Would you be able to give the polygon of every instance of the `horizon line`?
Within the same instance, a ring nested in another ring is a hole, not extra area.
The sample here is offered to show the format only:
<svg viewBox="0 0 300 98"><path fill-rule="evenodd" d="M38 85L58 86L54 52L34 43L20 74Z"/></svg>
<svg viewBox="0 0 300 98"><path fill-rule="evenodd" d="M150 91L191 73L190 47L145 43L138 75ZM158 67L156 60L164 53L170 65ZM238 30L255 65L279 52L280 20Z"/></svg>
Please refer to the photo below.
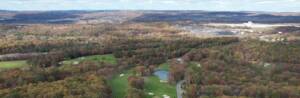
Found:
<svg viewBox="0 0 300 98"><path fill-rule="evenodd" d="M183 10L181 9L174 9L176 10L168 9L69 9L47 10L14 10L4 9L0 9L0 11L4 11L17 12L43 12L60 11L92 11L90 12L95 11L195 11L212 12L265 12L282 13L300 13L300 11L262 11L240 10L235 11L233 10L206 10L190 9Z"/></svg>

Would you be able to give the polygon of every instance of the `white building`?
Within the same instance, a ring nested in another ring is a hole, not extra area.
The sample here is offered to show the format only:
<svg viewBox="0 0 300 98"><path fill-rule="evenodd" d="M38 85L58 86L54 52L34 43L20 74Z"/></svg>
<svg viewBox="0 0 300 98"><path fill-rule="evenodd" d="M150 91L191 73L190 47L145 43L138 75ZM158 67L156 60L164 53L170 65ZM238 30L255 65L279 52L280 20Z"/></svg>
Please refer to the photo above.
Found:
<svg viewBox="0 0 300 98"><path fill-rule="evenodd" d="M252 27L254 23L251 21L247 21L249 22L243 24L247 27Z"/></svg>

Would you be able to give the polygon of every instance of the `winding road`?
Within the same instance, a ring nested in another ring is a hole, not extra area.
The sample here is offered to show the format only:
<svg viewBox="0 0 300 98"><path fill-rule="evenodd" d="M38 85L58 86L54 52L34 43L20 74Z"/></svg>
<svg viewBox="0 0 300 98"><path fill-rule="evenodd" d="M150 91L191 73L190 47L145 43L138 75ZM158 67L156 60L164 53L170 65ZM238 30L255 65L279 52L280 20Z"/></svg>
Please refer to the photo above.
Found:
<svg viewBox="0 0 300 98"><path fill-rule="evenodd" d="M182 96L184 92L185 91L181 88L183 83L186 81L182 80L180 81L176 84L177 98L184 98Z"/></svg>

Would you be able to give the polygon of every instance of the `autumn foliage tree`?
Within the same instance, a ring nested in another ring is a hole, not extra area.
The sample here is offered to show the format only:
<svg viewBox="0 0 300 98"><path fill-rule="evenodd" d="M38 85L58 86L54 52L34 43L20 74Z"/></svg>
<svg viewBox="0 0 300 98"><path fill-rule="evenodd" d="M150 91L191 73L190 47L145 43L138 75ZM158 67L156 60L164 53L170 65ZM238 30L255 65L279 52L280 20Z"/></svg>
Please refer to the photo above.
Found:
<svg viewBox="0 0 300 98"><path fill-rule="evenodd" d="M126 98L145 98L145 95L143 90L134 88L129 88L127 91L127 93Z"/></svg>
<svg viewBox="0 0 300 98"><path fill-rule="evenodd" d="M52 82L46 82L22 86L17 88L1 89L0 92L0 97L3 98L32 98L38 98L36 97L43 98L61 98L66 97L75 98L73 97L80 98L84 97L87 98L111 98L111 91L109 87L107 85L105 80L104 79L93 74L93 75L75 77L71 77L64 80Z"/></svg>
<svg viewBox="0 0 300 98"><path fill-rule="evenodd" d="M135 69L134 69L136 74L141 76L145 76L146 74L146 67L144 66L136 66Z"/></svg>
<svg viewBox="0 0 300 98"><path fill-rule="evenodd" d="M28 60L28 63L31 64L35 66L42 67L57 66L58 66L60 61L64 60L64 56L60 54L56 53L51 53L51 54L36 56L38 57L34 57Z"/></svg>
<svg viewBox="0 0 300 98"><path fill-rule="evenodd" d="M144 79L141 77L134 76L130 76L129 78L128 76L128 81L129 85L133 88L139 89L143 89L144 87Z"/></svg>
<svg viewBox="0 0 300 98"><path fill-rule="evenodd" d="M131 76L129 77L128 78L128 82L130 87L127 91L127 96L125 97L130 98L143 98L145 97L143 89L144 89L144 83L145 85L144 80L142 77L135 76Z"/></svg>
<svg viewBox="0 0 300 98"><path fill-rule="evenodd" d="M179 81L184 79L185 74L187 66L187 64L183 64L173 60L170 66L170 69L168 79L170 83L177 83Z"/></svg>

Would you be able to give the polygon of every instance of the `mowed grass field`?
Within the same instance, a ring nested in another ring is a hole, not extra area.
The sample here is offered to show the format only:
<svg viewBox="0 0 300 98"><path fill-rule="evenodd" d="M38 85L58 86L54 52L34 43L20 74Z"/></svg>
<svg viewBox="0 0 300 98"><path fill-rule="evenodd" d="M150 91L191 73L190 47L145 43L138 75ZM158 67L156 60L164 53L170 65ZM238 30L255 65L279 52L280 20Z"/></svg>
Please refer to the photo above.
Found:
<svg viewBox="0 0 300 98"><path fill-rule="evenodd" d="M20 68L28 65L25 60L22 60L18 61L1 61L0 64L0 69L7 69Z"/></svg>
<svg viewBox="0 0 300 98"><path fill-rule="evenodd" d="M87 56L74 59L63 61L64 66L65 65L69 65L74 63L75 62L89 61L96 62L102 62L110 64L117 64L117 61L115 57L111 54L106 54L108 55L99 55ZM16 61L0 61L0 69L7 69L20 68L26 66L28 66L27 62L25 61L27 60L20 60Z"/></svg>
<svg viewBox="0 0 300 98"><path fill-rule="evenodd" d="M104 55L96 55L81 57L69 60L63 61L64 66L65 65L72 64L75 62L79 62L77 63L85 61L98 62L102 62L110 64L117 64L117 61L115 57L111 54L108 54Z"/></svg>
<svg viewBox="0 0 300 98"><path fill-rule="evenodd" d="M160 67L158 69L162 70L169 71L169 64L168 63L164 63L158 66Z"/></svg>
<svg viewBox="0 0 300 98"><path fill-rule="evenodd" d="M145 77L145 84L144 89L146 97L147 98L152 98L156 96L158 97L156 98L163 98L163 95L167 95L171 97L172 98L176 98L176 87L175 85L171 85L167 83L160 82L160 79L156 76L148 76L150 77ZM114 77L114 78L109 81L109 83L112 88L113 94L113 98L124 98L126 95L127 91L129 87L127 79L130 76L134 75L133 71L132 70L128 70L124 72L115 76ZM160 65L159 70L167 70L169 69L169 65L166 63ZM155 95L150 95L147 93L152 93ZM122 74L125 76L120 76Z"/></svg>
<svg viewBox="0 0 300 98"><path fill-rule="evenodd" d="M156 76L150 76L149 78L148 76L146 80L145 78L145 92L147 96L147 98L154 98L152 97L157 96L159 98L163 98L163 95L167 95L171 97L169 98L176 98L177 94L176 96L176 87L175 85L171 85L167 83L163 83L159 81L161 80ZM148 93L152 93L155 95L148 95Z"/></svg>
<svg viewBox="0 0 300 98"><path fill-rule="evenodd" d="M114 77L113 79L109 81L109 85L111 86L113 93L113 98L124 98L126 96L127 90L129 87L127 79L129 76L134 75L132 70L128 70L128 71L123 72L125 73L121 73L125 75L121 77L120 74L115 76Z"/></svg>
<svg viewBox="0 0 300 98"><path fill-rule="evenodd" d="M147 77L146 81L144 82L146 82L145 89L146 94L149 93L153 93L154 95L150 96L152 95L147 95L147 98L154 98L152 97L157 96L157 98L163 98L163 95L167 95L171 97L171 98L175 98L177 97L176 92L176 85L171 85L167 83L163 83L159 81L161 80L156 76L149 76L151 77ZM159 65L158 70L162 70L169 71L169 69L170 65L168 63L164 63Z"/></svg>

